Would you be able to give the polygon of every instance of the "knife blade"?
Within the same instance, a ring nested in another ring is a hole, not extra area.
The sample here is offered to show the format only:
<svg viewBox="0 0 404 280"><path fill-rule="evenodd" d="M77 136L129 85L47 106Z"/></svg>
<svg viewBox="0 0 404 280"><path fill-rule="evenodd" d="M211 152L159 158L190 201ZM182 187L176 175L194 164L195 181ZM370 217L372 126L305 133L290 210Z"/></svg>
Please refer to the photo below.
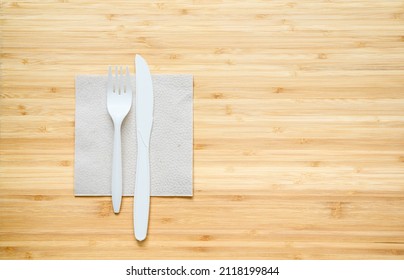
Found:
<svg viewBox="0 0 404 280"><path fill-rule="evenodd" d="M153 122L153 114L154 100L151 74L147 63L140 55L136 55L135 59L136 75L136 115L137 137L137 160L134 205L134 230L136 239L140 241L144 240L147 235L150 204L150 166L149 147Z"/></svg>

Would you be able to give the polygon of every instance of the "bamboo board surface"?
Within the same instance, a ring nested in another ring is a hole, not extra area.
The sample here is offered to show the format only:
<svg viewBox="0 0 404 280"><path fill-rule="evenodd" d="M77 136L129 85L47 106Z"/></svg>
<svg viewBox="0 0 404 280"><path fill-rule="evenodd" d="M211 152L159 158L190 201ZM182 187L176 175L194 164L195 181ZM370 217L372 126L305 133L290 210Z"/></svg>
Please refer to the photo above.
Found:
<svg viewBox="0 0 404 280"><path fill-rule="evenodd" d="M1 1L1 16L0 255L0 259L404 259L404 4L403 0L375 1L220 1L51 1ZM132 225L132 198L123 198L122 213L113 215L110 197L73 197L74 131L74 78L76 74L105 74L108 65L131 64L137 52L147 59L153 73L190 73L194 75L194 198L152 198L148 240L138 244L134 239Z"/></svg>

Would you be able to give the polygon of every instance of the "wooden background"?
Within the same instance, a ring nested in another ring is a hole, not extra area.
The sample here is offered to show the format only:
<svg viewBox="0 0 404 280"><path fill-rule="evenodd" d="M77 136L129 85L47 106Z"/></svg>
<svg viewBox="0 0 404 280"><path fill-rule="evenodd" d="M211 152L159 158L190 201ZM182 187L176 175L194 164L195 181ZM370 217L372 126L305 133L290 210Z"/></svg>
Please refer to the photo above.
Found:
<svg viewBox="0 0 404 280"><path fill-rule="evenodd" d="M318 1L152 1L3 1L1 6L1 126L0 259L404 259L404 2L400 0L378 1ZM113 215L110 198L102 197L74 198L73 185L75 107L74 78L76 74L102 74L112 64L132 64L136 53L142 54L148 61L153 73L194 73L194 198L152 198L149 236L145 243L134 241L132 225L132 198L124 198L122 213Z"/></svg>

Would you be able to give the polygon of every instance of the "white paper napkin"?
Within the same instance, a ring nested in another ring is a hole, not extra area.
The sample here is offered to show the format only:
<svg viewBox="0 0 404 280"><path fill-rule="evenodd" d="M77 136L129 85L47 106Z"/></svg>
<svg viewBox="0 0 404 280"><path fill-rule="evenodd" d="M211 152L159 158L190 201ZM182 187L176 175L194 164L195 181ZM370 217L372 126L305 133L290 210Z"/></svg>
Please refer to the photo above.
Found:
<svg viewBox="0 0 404 280"><path fill-rule="evenodd" d="M151 137L150 157L151 171L151 196L192 196L193 192L193 79L192 75L153 75L154 109L154 119ZM111 195L111 174L113 135L113 124L107 110L106 95L107 76L78 75L76 79L75 152L75 185L74 192L76 196L106 196ZM122 143L123 195L133 195L135 183L137 144L136 135L135 77L132 77L133 103L130 111L122 125Z"/></svg>

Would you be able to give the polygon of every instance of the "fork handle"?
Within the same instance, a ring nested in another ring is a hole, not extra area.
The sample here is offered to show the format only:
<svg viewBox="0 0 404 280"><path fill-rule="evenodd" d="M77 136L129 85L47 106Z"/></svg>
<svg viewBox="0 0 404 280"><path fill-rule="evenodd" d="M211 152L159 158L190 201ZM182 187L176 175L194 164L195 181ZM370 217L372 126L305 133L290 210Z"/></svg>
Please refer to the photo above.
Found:
<svg viewBox="0 0 404 280"><path fill-rule="evenodd" d="M121 141L121 123L114 123L114 137L113 150L112 173L112 199L113 209L114 213L119 213L122 199L122 164Z"/></svg>
<svg viewBox="0 0 404 280"><path fill-rule="evenodd" d="M138 133L138 150L137 159L136 176L134 212L134 226L135 236L138 241L141 241L145 239L147 235L149 215L150 201L150 170L149 151L149 147L145 145L140 133Z"/></svg>

